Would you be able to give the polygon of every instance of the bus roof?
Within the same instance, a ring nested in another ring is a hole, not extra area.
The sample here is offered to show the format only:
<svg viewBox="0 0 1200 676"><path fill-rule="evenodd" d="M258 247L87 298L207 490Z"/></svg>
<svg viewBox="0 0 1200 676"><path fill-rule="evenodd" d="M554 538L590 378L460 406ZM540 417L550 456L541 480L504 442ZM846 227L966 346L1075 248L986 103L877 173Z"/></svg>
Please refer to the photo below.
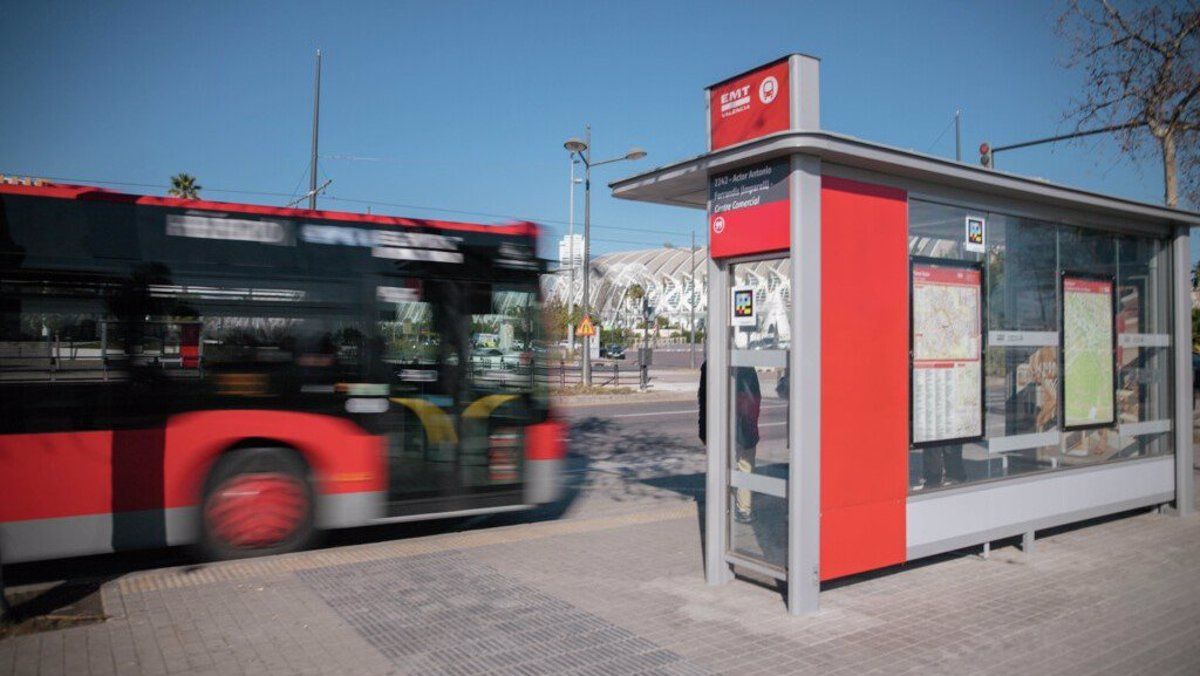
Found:
<svg viewBox="0 0 1200 676"><path fill-rule="evenodd" d="M122 193L94 186L47 183L40 185L0 184L0 195L9 194L64 199L113 202L194 210L227 212L286 218L365 223L397 227L425 227L439 230L536 237L540 231L535 223L522 221L501 225L492 225L347 212L277 207L272 206Z"/></svg>

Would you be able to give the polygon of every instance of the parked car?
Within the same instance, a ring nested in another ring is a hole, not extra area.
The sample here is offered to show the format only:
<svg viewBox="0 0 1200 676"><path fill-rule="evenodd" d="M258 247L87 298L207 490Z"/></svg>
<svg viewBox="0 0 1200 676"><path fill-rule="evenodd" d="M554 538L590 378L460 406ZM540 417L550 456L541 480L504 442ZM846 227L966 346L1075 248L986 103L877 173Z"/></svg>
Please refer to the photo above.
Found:
<svg viewBox="0 0 1200 676"><path fill-rule="evenodd" d="M601 348L601 357L612 359L625 359L625 348L618 344L612 344L605 348Z"/></svg>

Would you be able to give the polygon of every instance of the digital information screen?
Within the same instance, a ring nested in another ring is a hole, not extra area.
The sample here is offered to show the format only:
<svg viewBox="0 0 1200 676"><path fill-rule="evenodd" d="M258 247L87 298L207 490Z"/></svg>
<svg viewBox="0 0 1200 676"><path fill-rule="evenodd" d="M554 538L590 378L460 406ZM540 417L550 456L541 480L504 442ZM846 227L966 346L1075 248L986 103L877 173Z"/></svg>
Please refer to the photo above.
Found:
<svg viewBox="0 0 1200 676"><path fill-rule="evenodd" d="M912 270L912 439L913 445L927 445L938 442L962 441L981 438L983 434L982 384L982 307L981 272L978 267L914 263Z"/></svg>

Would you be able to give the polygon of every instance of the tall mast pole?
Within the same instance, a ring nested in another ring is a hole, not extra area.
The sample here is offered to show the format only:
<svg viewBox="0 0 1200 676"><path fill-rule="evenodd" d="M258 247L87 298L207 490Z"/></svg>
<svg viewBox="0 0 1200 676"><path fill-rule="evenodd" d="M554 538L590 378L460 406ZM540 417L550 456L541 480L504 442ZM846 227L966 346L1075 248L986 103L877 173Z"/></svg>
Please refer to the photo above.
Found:
<svg viewBox="0 0 1200 676"><path fill-rule="evenodd" d="M690 365L692 369L696 368L695 308L696 302L695 257L696 250L695 241L695 230L693 229L691 233L690 258L690 279L691 291L689 304L690 306L690 317L689 321L690 333Z"/></svg>
<svg viewBox="0 0 1200 676"><path fill-rule="evenodd" d="M954 118L955 128L955 160L961 162L961 110L956 110Z"/></svg>
<svg viewBox="0 0 1200 676"><path fill-rule="evenodd" d="M319 48L316 52L314 87L312 131L310 165L309 176L310 174L309 209L315 211L317 203L318 142L321 66L321 53Z"/></svg>

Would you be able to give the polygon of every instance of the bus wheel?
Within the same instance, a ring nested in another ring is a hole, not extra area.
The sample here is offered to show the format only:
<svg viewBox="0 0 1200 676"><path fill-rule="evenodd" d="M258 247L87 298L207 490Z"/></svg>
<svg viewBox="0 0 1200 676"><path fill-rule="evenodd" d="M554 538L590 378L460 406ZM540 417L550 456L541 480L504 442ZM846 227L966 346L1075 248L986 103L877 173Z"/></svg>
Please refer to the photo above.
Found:
<svg viewBox="0 0 1200 676"><path fill-rule="evenodd" d="M228 453L218 461L207 481L202 506L203 531L201 545L206 557L216 559L231 559L298 551L309 543L314 533L314 496L304 463L291 450L276 448L245 448Z"/></svg>

